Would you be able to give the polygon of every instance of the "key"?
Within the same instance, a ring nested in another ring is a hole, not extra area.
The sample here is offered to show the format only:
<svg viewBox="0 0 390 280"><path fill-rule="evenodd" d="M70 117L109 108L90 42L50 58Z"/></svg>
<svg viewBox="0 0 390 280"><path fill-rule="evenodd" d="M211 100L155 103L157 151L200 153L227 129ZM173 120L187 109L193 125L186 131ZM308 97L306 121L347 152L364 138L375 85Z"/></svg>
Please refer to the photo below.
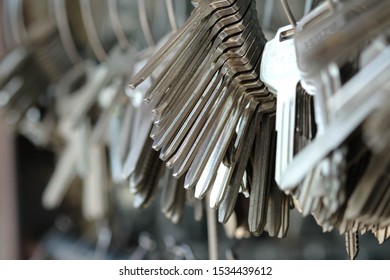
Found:
<svg viewBox="0 0 390 280"><path fill-rule="evenodd" d="M126 75L128 72L128 67L132 67L133 62L134 50L130 49L123 53L118 47L115 47L110 53L109 59L103 64L101 64L92 70L94 71L87 70L87 83L83 88L79 90L83 94L80 94L79 106L78 106L72 111L72 115L70 116L72 123L77 124L81 120L90 109L95 102L98 94L102 88L108 84L115 77L120 77ZM103 118L107 118L106 114Z"/></svg>
<svg viewBox="0 0 390 280"><path fill-rule="evenodd" d="M105 65L101 65L93 70L86 66L77 67L65 77L60 84L58 89L60 100L59 112L62 120L59 126L61 132L65 139L68 139L68 135L72 135L74 130L78 130L77 126L84 126L90 122L87 116L89 109L96 101L102 87L106 85L107 71L110 68ZM93 143L91 153L86 153L90 147L85 141L89 134L81 133L79 140L75 144L70 140L67 140L70 146L76 145L76 148L69 148L73 152L67 157L72 157L71 164L76 165L76 169L84 180L85 193L83 205L86 218L93 219L100 219L105 212L104 191L103 187L106 182L104 172L106 160L102 152L102 148L95 148L99 144L101 139L94 139L97 137L92 137ZM71 180L75 175L73 167L68 171L66 166L57 172L68 174L69 179L65 180L60 178L54 174L53 180L47 187L46 191L49 195L44 195L44 204L54 207L59 204ZM71 86L79 81L83 76L86 70L90 72L86 84L72 94L71 90ZM50 195L54 197L49 200ZM85 129L80 130L85 132ZM113 73L120 73L117 71ZM72 109L77 108L77 110Z"/></svg>
<svg viewBox="0 0 390 280"><path fill-rule="evenodd" d="M219 182L218 176L220 176L219 171L217 176L215 180L216 182L212 184L212 189L210 195L210 207L214 208L218 208L224 199L227 189L233 187L228 185L232 180L232 176L234 176L235 169L238 159L238 155L232 156L231 161L225 168L224 163L220 163L220 167L227 169L225 175L224 173L223 181ZM239 129L239 133L236 139L238 140L242 138L241 142L248 140L244 135L248 133L247 130L250 124L250 120L252 117L257 106L257 103L253 102L250 106L246 108L243 117L242 115L241 123ZM231 145L233 150L232 153L238 153L235 149L235 142L232 138ZM235 190L238 193L239 182L241 182L243 175L241 172L240 176L239 181ZM202 181L202 176L203 176L211 171L206 168L203 172L200 181ZM213 162L213 154L209 161ZM219 149L215 149L214 151L219 152ZM221 137L220 140L222 139L225 137ZM219 144L216 145L219 147ZM239 148L243 149L242 147ZM249 159L249 153L248 156Z"/></svg>
<svg viewBox="0 0 390 280"><path fill-rule="evenodd" d="M183 82L183 84L188 85L195 85L193 86L182 90L185 92L191 92L195 90L197 93L190 97L188 102L185 104L192 104L198 97L201 92L195 89L196 84L197 86L201 80L203 85L196 87L202 91L209 84L208 80L211 80L211 77L209 73L215 73L216 70L212 70L210 71L211 63L217 59L222 54L222 50L226 51L225 46L229 48L236 46L242 41L238 41L241 35L230 37L227 42L220 45L215 53L211 57L209 54L210 60L204 59L208 62L202 64L196 71L195 75L196 79L187 82ZM178 105L173 107L178 109L183 108L184 101L179 101ZM221 65L222 61L215 65L211 69L216 69L220 68L216 65ZM208 73L207 78L203 78L204 73ZM184 105L184 108L190 108L191 105ZM159 125L162 119L157 116ZM215 45L218 40L215 40L213 44ZM172 113L171 116L175 116L177 114ZM237 23L238 26L242 25L241 23ZM160 110L159 108L155 108L156 111ZM226 32L230 28L226 27ZM179 88L177 92L182 92ZM162 156L167 157L164 153ZM210 49L209 53L213 53ZM168 105L164 105L165 107L169 107ZM188 115L188 110L185 111ZM185 75L181 76L185 78ZM249 31L248 27L246 30ZM221 50L221 52L217 51ZM235 26L237 25L232 25ZM231 44L230 42L231 39ZM188 69L190 68L185 68ZM176 111L171 111L174 112Z"/></svg>
<svg viewBox="0 0 390 280"><path fill-rule="evenodd" d="M26 117L26 113L31 106L37 106L39 101L38 98L44 92L48 82L41 70L34 61L31 51L32 50L25 47L19 47L7 55L1 62L0 79L0 85L1 89L0 94L0 108L4 108L5 118L8 124L12 125L12 129L21 131L22 133L20 124Z"/></svg>
<svg viewBox="0 0 390 280"><path fill-rule="evenodd" d="M132 137L131 142L132 144L128 155L125 161L122 176L127 179L134 171L137 163L142 155L142 151L147 148L146 142L152 144L151 140L147 141L152 123L151 108L153 104L150 105L142 104L140 108L136 112L134 123L134 128L131 130L137 133L131 133Z"/></svg>
<svg viewBox="0 0 390 280"><path fill-rule="evenodd" d="M339 10L341 7L341 3L335 3L331 4L331 1L325 1L307 15L302 18L297 24L294 36L294 40L297 62L300 73L302 87L311 95L316 95L316 90L315 79L313 79L313 74L318 72L322 65L318 67L312 63L313 58L308 54L312 52L312 49L320 45L331 34L337 33L345 24L345 19L343 13L335 13L335 10Z"/></svg>
<svg viewBox="0 0 390 280"><path fill-rule="evenodd" d="M215 160L210 160L211 163L214 164L222 161L222 157L225 153L227 148L227 144L226 144L231 138L233 133L231 132L226 132L227 136L219 138L223 141L225 141L225 144L221 144L224 145L215 152L219 152L219 159ZM235 117L235 121L233 118L233 122L231 122L230 131L235 128L241 111L236 111L238 112L234 112ZM212 174L216 171L212 169L216 167L216 165L215 164L214 167L210 169L210 174ZM206 190L209 186L210 185L206 185L203 189L202 193L205 193L205 188ZM223 119L219 119L219 124L223 123ZM228 130L230 126L226 126L225 129ZM208 144L211 142L209 141L208 141L203 142ZM211 129L211 131L216 132L216 130L215 129ZM212 148L212 142L208 147ZM194 161L196 161L198 157L195 157ZM207 180L211 180L209 182L213 180L213 178L211 178ZM187 181L188 179L188 174L186 177ZM200 157L199 160L203 160ZM241 110L243 109L239 109L237 110Z"/></svg>
<svg viewBox="0 0 390 280"><path fill-rule="evenodd" d="M384 227L384 228L376 230L374 234L375 236L378 240L379 244L383 244L383 242L387 240L390 236L390 234L389 227Z"/></svg>
<svg viewBox="0 0 390 280"><path fill-rule="evenodd" d="M345 8L341 10L331 17L337 17L340 13L344 18L346 23L340 31L325 38L324 42L318 45L318 47L312 49L310 56L317 62L316 66L320 67L329 63L329 61L342 61L354 50L358 49L362 43L370 38L374 38L381 34L384 29L389 25L389 20L386 16L389 10L389 3L377 0L373 2L366 0L360 0L344 6ZM330 42L335 40L339 41L332 48L328 48ZM361 29L370 30L370 33L364 34L362 37ZM369 20L375 18L375 21Z"/></svg>
<svg viewBox="0 0 390 280"><path fill-rule="evenodd" d="M204 145L200 149L201 152L196 155L192 164L186 177L186 186L190 187L195 184L198 180L201 171L203 170L206 163L205 157L208 158L215 144L218 136L220 137L222 130L222 125L225 121L224 120L228 117L230 113L232 108L230 104L232 103L226 103L225 108L220 112L222 118L219 119L219 123L213 125L217 125L215 129L211 128L210 132L206 131L206 139L211 136L210 140L203 141ZM242 107L233 112L233 117L230 123L224 128L228 130L226 140L230 140L232 135L232 131L236 126L238 121L238 117L241 113L245 105L238 105ZM234 107L237 101L236 101L238 97L233 97L233 100L228 102L233 102ZM226 152L227 145L224 145L225 148L221 150L221 154L222 153ZM233 96L237 96L235 93Z"/></svg>
<svg viewBox="0 0 390 280"><path fill-rule="evenodd" d="M206 105L202 110L203 112L207 112L208 109L206 109L214 103L212 103L214 99L213 98L211 99L201 99L201 102L207 101ZM218 84L218 80L216 80L213 84L212 88L210 88L210 91L213 91L217 85ZM195 116L191 115L186 119L190 121L190 122L194 122L195 118ZM177 134L174 141L179 137L183 137L179 135L183 135L182 133L186 131L182 129L179 132L179 134ZM197 124L192 130L202 123L203 123L202 118L200 118L199 121L201 121L198 125L197 122L194 123ZM188 123L186 120L185 127L188 128L189 128L191 123ZM198 108L198 104L196 108L196 110L201 109L202 103L200 103ZM214 93L213 94L216 98L218 95ZM177 145L178 142L177 141L175 145ZM205 94L209 94L211 93L207 93ZM191 134L193 133L195 132L191 132ZM172 163L175 161L171 161ZM178 155L177 153L176 158Z"/></svg>
<svg viewBox="0 0 390 280"><path fill-rule="evenodd" d="M207 59L204 60L208 62L206 64L201 66L195 70L188 72L189 74L190 72L190 77L192 77L192 72L196 71L196 77L198 77L197 80L193 81L186 82L184 83L185 85L190 84L190 85L194 83L194 85L198 84L199 82L196 81L201 81L202 78L203 80L202 76L205 72L207 73L208 72L210 67L211 61L207 61ZM203 81L203 85L207 86L208 82L206 81L212 78L209 76L211 78L205 78ZM195 89L193 86L192 88L182 90L185 92L191 92ZM219 44L218 43L220 36L213 42L213 45ZM189 99L195 101L194 97L197 98L200 95L196 94L192 97ZM185 64L187 71L189 71L187 70L192 68L186 66L189 64ZM210 58L214 60L217 58L213 56ZM181 93L182 91L179 88L178 93L182 94ZM214 69L218 69L219 67L214 66ZM176 114L172 113L171 116L176 116ZM165 104L164 107L167 107L168 105L169 104ZM181 108L179 103L179 106L178 104L177 108ZM159 110L158 107L154 110L158 111ZM226 29L226 33L229 28L230 27L224 29ZM158 123L160 124L161 120L159 119ZM184 76L179 76L182 77L186 77L186 75L182 75ZM202 87L197 87L203 90ZM202 61L203 63L204 59L203 59L199 61ZM175 90L175 88L173 85L173 90ZM209 52L210 53L211 52L212 53L211 49ZM214 73L215 70L211 71ZM179 83L181 82L177 83L175 84L181 84ZM171 95L174 96L175 96L175 94ZM185 100L185 98L181 99L184 100ZM233 27L235 26L237 25L233 25ZM232 31L231 29L230 34ZM181 102L182 104L182 101L178 101ZM247 13L248 15L250 14L248 13ZM235 41L233 40L232 40L233 42ZM234 38L236 37L235 35ZM197 92L200 93L202 92ZM200 73L200 77L199 75Z"/></svg>
<svg viewBox="0 0 390 280"><path fill-rule="evenodd" d="M345 17L345 10L338 11L342 8L340 4L333 7L330 7L325 3L301 20L297 27L296 38L295 42L298 60L298 66L301 72L302 84L311 94L315 94L316 120L320 134L330 120L330 115L325 105L326 96L331 94L338 89L339 85L330 89L329 85L340 83L337 79L333 79L336 83L330 83L331 72L326 73L322 69L320 74L318 74L321 68L326 68L326 64L313 64L310 54L328 38L321 35L317 36L317 40L310 40L315 34L333 34L338 32L344 27ZM338 168L334 168L334 174L329 174L330 168L322 168L323 179L314 184L313 187L319 188L330 187L329 194L333 193L335 197L333 199L328 197L329 195L325 194L321 202L325 204L320 216L316 217L322 222L335 212L339 204L341 204L343 195L338 193L343 190L339 174L343 174ZM314 198L310 195L306 196L301 196L301 203L305 203L311 205L311 207L318 207L318 204L309 203L308 200ZM329 157L325 162L321 163L323 167L335 165ZM305 214L315 209L305 207ZM306 191L313 193L312 187L307 187ZM356 11L362 12L360 7ZM320 32L323 30L330 30L327 32ZM319 191L314 190L314 194ZM326 185L322 186L324 182Z"/></svg>
<svg viewBox="0 0 390 280"><path fill-rule="evenodd" d="M207 136L205 135L204 134L206 132L206 128L204 127L200 135L198 136L202 138L203 137ZM185 151L182 149L186 149L184 147L187 147L185 146L183 147L181 148L180 148L178 152L179 154L183 151ZM212 114L213 114L217 113L218 115L218 113L219 112L214 110ZM228 114L228 111L225 111L225 116L229 115ZM173 159L178 158L178 154L174 157L175 158ZM198 171L195 171L198 172L202 169L198 168ZM261 86L259 83L258 87L261 88ZM169 162L168 160L168 164L171 164L170 160ZM207 141L204 141L204 143L207 143ZM193 127L192 130L195 128L197 127ZM201 158L198 159L202 160ZM235 94L233 95L238 95L236 94ZM233 102L235 102L234 99ZM204 135L205 136L201 136L203 135ZM190 142L189 142L188 143L192 143ZM194 149L193 147L192 150ZM196 176L195 179L196 181ZM201 142L203 142L202 140ZM187 143L185 144L187 145ZM211 145L213 145L212 143ZM210 145L209 147L211 147ZM198 173L194 173L196 174ZM176 176L176 173L175 174Z"/></svg>
<svg viewBox="0 0 390 280"><path fill-rule="evenodd" d="M294 40L287 37L291 35L291 27L287 26L279 29L275 38L266 44L263 55L260 73L261 79L271 92L277 95L278 100L277 105L277 112L276 129L278 133L277 141L276 160L275 179L282 190L287 191L281 184L281 178L293 156L294 131L296 86L299 80L299 73L297 65L294 47Z"/></svg>
<svg viewBox="0 0 390 280"><path fill-rule="evenodd" d="M45 208L52 209L58 207L62 201L70 184L77 174L80 167L80 162L78 162L78 155L80 155L80 144L83 140L83 129L85 129L85 126L81 126L76 130L72 131L72 133L66 135L69 137L68 142L59 159L56 166L55 170L46 187L43 194L42 201Z"/></svg>
<svg viewBox="0 0 390 280"><path fill-rule="evenodd" d="M260 127L256 135L255 142L253 169L253 180L251 186L248 221L250 231L256 234L261 234L267 223L267 211L269 206L270 190L273 179L274 171L273 166L274 160L273 150L275 147L272 142L276 140L273 134L275 126L275 114L271 115L264 115L262 119ZM276 214L273 222L276 220ZM278 231L280 226L275 230ZM274 202L279 202L280 200Z"/></svg>
<svg viewBox="0 0 390 280"><path fill-rule="evenodd" d="M174 203L175 195L177 191L178 188L180 188L178 180L174 178L169 170L165 170L164 174L160 180L160 188L162 189L161 194L160 208L162 212L162 213L167 214L168 212L172 207Z"/></svg>
<svg viewBox="0 0 390 280"><path fill-rule="evenodd" d="M173 161L168 162L168 165L171 166L172 166L172 165L175 160ZM176 172L175 173L176 176L180 176L181 173L182 175L182 171L180 171L180 174ZM180 169L184 171L189 167L184 167L183 165L184 169ZM178 157L174 157L177 159L178 159ZM185 165L188 166L188 165L189 164ZM195 175L198 176L200 175Z"/></svg>
<svg viewBox="0 0 390 280"><path fill-rule="evenodd" d="M228 222L229 219L233 213L239 191L241 183L244 177L245 170L247 166L250 155L252 150L252 146L255 138L256 128L260 126L261 118L263 114L259 109L257 109L254 116L251 121L249 128L244 138L246 139L246 144L243 149L234 168L233 174L229 183L229 187L226 189L226 193L219 208L218 214L218 218L219 222L224 223Z"/></svg>
<svg viewBox="0 0 390 280"><path fill-rule="evenodd" d="M130 87L137 87L141 83L149 76L151 75L158 65L162 64L168 53L178 46L181 41L184 47L186 43L183 41L183 37L189 37L189 34L194 34L198 33L202 29L207 30L208 26L212 26L217 19L218 21L218 12L222 12L237 1L230 0L226 1L201 2L199 6L192 13L186 24L175 33L166 45L159 50L154 56L154 59L149 62L144 68L133 77ZM204 21L201 19L207 19L205 18L210 17L210 21ZM206 23L210 25L203 26L201 25ZM234 12L234 10L230 10L230 12Z"/></svg>
<svg viewBox="0 0 390 280"><path fill-rule="evenodd" d="M377 98L381 96L380 86L386 81L387 62L385 60L387 55L387 49L379 56L357 74L330 98L327 102L332 115L336 116L333 121L326 129L322 135L318 136L304 149L298 153L286 170L284 174L281 186L285 189L291 188L299 183L311 168L315 165L330 152L342 144L345 140L368 115L375 108L382 102ZM377 94L367 99L365 93L374 90ZM360 106L357 104L365 104Z"/></svg>
<svg viewBox="0 0 390 280"><path fill-rule="evenodd" d="M146 158L142 165L142 169L136 169L135 173L130 177L130 189L135 192L134 207L138 208L141 207L146 208L150 206L157 194L158 179L162 174L161 163L158 159L158 153L149 146L150 148L147 154L144 155Z"/></svg>
<svg viewBox="0 0 390 280"><path fill-rule="evenodd" d="M365 224L371 225L383 222L385 223L380 226L386 226L386 222L384 222L388 213L386 210L390 194L388 191L388 176L389 160L385 149L382 153L373 155L369 160L368 166L358 182L350 197L345 211L344 218L350 220L356 220Z"/></svg>
<svg viewBox="0 0 390 280"><path fill-rule="evenodd" d="M122 176L125 180L134 173L137 163L140 159L143 151L147 148L146 144L150 131L153 120L151 113L154 103L148 104L141 104L136 100L137 98L142 99L147 88L150 84L150 80L147 80L142 86L138 88L136 92L133 93L131 101L133 106L135 110L132 123L132 127L128 134L130 138L129 140L128 153L126 154L123 168L122 172ZM135 64L135 69L137 69L146 62L144 61L140 61ZM131 133L134 131L136 133Z"/></svg>
<svg viewBox="0 0 390 280"><path fill-rule="evenodd" d="M296 109L297 113L295 119L295 132L294 139L296 140L294 144L294 155L296 154L309 144L316 135L316 126L314 116L314 111L313 96L309 95L304 89L299 86L297 90L296 103Z"/></svg>

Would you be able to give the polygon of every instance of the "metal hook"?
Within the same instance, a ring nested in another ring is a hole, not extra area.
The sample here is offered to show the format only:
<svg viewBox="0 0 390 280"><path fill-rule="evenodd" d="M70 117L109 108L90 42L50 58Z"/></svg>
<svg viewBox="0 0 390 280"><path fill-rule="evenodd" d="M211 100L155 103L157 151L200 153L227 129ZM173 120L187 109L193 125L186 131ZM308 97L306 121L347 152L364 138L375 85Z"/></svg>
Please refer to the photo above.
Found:
<svg viewBox="0 0 390 280"><path fill-rule="evenodd" d="M130 44L126 37L122 24L121 24L119 15L118 10L118 5L117 0L109 0L108 3L108 9L110 21L114 32L117 39L122 50L126 49L130 47Z"/></svg>
<svg viewBox="0 0 390 280"><path fill-rule="evenodd" d="M174 12L173 1L171 0L166 0L166 4L168 15L169 20L171 27L174 32L178 30L177 25L176 17Z"/></svg>
<svg viewBox="0 0 390 280"><path fill-rule="evenodd" d="M3 4L3 25L4 37L7 49L11 49L16 46L27 42L28 37L27 32L25 28L23 16L23 4L21 0L13 1L5 0Z"/></svg>
<svg viewBox="0 0 390 280"><path fill-rule="evenodd" d="M145 0L138 0L138 10L140 18L141 27L146 40L149 47L151 47L155 46L155 42L148 22L145 4L144 1Z"/></svg>
<svg viewBox="0 0 390 280"><path fill-rule="evenodd" d="M93 18L90 0L80 0L80 5L83 23L87 31L86 34L91 47L97 58L100 62L106 61L108 56L102 45L99 38Z"/></svg>
<svg viewBox="0 0 390 280"><path fill-rule="evenodd" d="M287 0L280 0L283 7L284 12L288 19L288 20L295 30L296 24L297 24L294 15L292 13L290 8L287 2Z"/></svg>
<svg viewBox="0 0 390 280"><path fill-rule="evenodd" d="M62 43L67 54L71 62L76 65L82 61L82 59L76 47L76 45L72 35L68 19L67 10L65 0L55 0L52 2L52 6L56 23Z"/></svg>
<svg viewBox="0 0 390 280"><path fill-rule="evenodd" d="M313 6L313 0L306 0L305 3L304 9L304 13L302 14L306 15L310 12Z"/></svg>

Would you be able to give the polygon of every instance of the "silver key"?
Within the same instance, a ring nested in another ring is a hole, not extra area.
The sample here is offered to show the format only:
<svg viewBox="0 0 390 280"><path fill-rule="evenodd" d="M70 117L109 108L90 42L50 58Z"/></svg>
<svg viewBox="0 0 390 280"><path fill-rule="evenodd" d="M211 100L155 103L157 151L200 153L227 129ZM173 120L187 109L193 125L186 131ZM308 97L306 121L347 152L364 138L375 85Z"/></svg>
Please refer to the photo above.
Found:
<svg viewBox="0 0 390 280"><path fill-rule="evenodd" d="M390 53L387 48L374 60L357 74L330 98L327 103L331 114L335 116L332 123L326 129L323 134L315 138L312 143L295 156L293 161L288 167L283 177L281 186L285 189L291 188L297 185L311 169L323 159L327 154L341 145L345 140L356 128L381 102L381 97L383 94L382 85L385 84L390 70L390 65L387 59ZM375 94L368 97L368 92L374 91Z"/></svg>
<svg viewBox="0 0 390 280"><path fill-rule="evenodd" d="M293 32L290 25L279 29L274 39L267 43L263 55L261 67L261 79L271 92L277 95L277 112L276 129L278 133L277 142L276 160L275 179L278 184L285 192L289 189L284 189L281 183L281 178L293 156L294 149L293 144L294 142L296 86L300 78L296 60L293 38L286 38Z"/></svg>

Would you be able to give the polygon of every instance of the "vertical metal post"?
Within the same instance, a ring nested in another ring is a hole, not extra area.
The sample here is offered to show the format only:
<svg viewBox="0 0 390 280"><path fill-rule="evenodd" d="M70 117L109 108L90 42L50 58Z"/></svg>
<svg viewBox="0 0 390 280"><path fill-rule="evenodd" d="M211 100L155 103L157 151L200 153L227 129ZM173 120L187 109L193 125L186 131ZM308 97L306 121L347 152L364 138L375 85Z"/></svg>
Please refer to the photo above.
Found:
<svg viewBox="0 0 390 280"><path fill-rule="evenodd" d="M0 111L0 259L19 259L19 241L18 218L17 196L15 164L14 141L13 137L8 128Z"/></svg>
<svg viewBox="0 0 390 280"><path fill-rule="evenodd" d="M206 204L207 219L208 239L208 243L209 259L212 260L218 260L218 244L217 229L216 210L209 207L209 196L210 194L207 195Z"/></svg>

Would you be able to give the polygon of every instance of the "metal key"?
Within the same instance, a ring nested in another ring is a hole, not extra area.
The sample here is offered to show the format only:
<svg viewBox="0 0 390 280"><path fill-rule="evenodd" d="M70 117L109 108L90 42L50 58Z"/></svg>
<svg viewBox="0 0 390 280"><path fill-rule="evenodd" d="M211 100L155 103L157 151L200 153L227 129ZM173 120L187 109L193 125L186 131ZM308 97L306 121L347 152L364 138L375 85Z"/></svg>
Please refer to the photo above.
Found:
<svg viewBox="0 0 390 280"><path fill-rule="evenodd" d="M381 86L385 83L389 66L385 59L389 55L387 49L356 75L328 100L328 106L331 110L331 114L336 116L332 123L327 128L323 135L317 136L310 145L296 155L293 161L287 168L282 181L282 188L288 189L298 184L311 169L314 166L330 152L340 146L345 140L368 115L375 108L382 102L378 98L384 93L380 91ZM376 97L367 98L367 91L372 91L375 86ZM332 134L332 137L327 136Z"/></svg>
<svg viewBox="0 0 390 280"><path fill-rule="evenodd" d="M295 109L296 87L300 78L295 55L294 42L291 32L293 32L290 25L279 29L274 39L267 43L264 52L261 67L261 79L271 92L277 95L277 112L276 129L278 133L277 142L275 180L282 189L286 191L281 184L281 178L293 156L294 148Z"/></svg>

